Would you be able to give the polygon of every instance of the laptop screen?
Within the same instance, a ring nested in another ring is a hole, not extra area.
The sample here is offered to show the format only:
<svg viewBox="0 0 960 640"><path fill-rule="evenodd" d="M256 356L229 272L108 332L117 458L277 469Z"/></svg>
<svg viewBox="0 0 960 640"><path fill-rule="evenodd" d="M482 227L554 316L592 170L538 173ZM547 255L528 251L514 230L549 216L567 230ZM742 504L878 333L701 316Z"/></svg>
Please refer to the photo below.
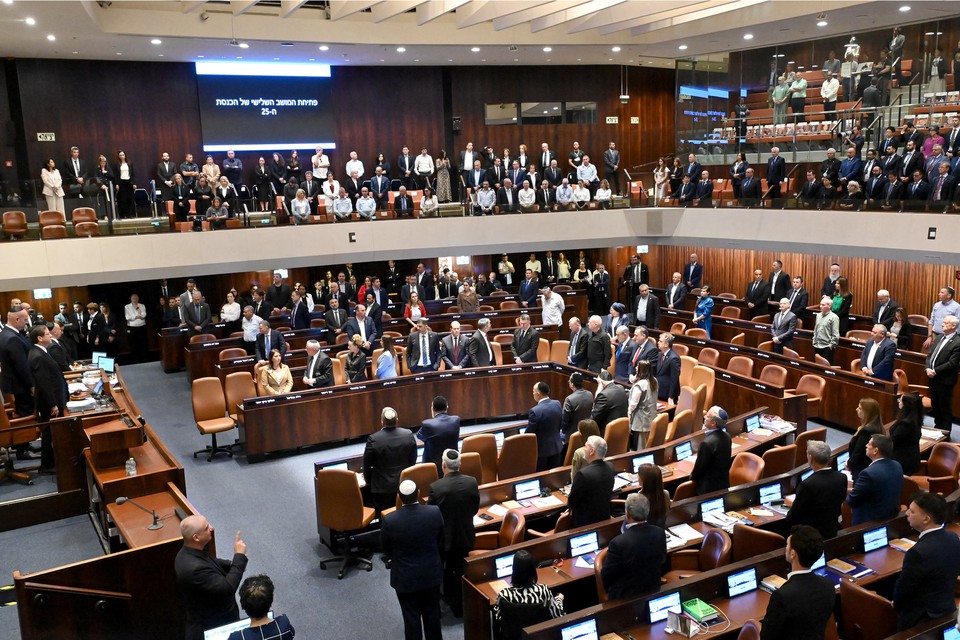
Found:
<svg viewBox="0 0 960 640"><path fill-rule="evenodd" d="M943 635L943 640L960 640L960 630L956 624L944 630Z"/></svg>
<svg viewBox="0 0 960 640"><path fill-rule="evenodd" d="M812 571L825 568L826 564L825 553L823 553L820 557L811 567Z"/></svg>
<svg viewBox="0 0 960 640"><path fill-rule="evenodd" d="M760 504L770 504L776 501L782 500L782 496L781 487L779 483L772 484L760 487Z"/></svg>
<svg viewBox="0 0 960 640"><path fill-rule="evenodd" d="M723 512L724 510L724 502L722 497L706 501L701 504L701 518L712 512L718 511Z"/></svg>
<svg viewBox="0 0 960 640"><path fill-rule="evenodd" d="M98 362L98 366L106 372L109 373L115 373L115 359L110 357L102 356Z"/></svg>
<svg viewBox="0 0 960 640"><path fill-rule="evenodd" d="M688 441L677 446L675 450L675 457L677 461L681 461L689 457L693 454L692 447L692 443Z"/></svg>
<svg viewBox="0 0 960 640"><path fill-rule="evenodd" d="M801 474L801 481L803 481L810 477L814 472L814 471L815 470L811 469Z"/></svg>
<svg viewBox="0 0 960 640"><path fill-rule="evenodd" d="M516 500L521 500L530 498L539 497L541 492L539 479L535 479L515 484L515 496Z"/></svg>
<svg viewBox="0 0 960 640"><path fill-rule="evenodd" d="M650 600L648 604L648 608L651 624L667 619L668 610L679 614L681 610L680 592L676 591L669 594Z"/></svg>
<svg viewBox="0 0 960 640"><path fill-rule="evenodd" d="M849 452L845 452L838 455L837 460L837 470L842 471L846 468L847 462L850 456Z"/></svg>
<svg viewBox="0 0 960 640"><path fill-rule="evenodd" d="M94 388L91 392L93 396L97 397L101 395L103 388L103 379L98 380Z"/></svg>
<svg viewBox="0 0 960 640"><path fill-rule="evenodd" d="M588 533L570 538L569 543L571 557L577 557L586 554L595 552L599 550L598 536L596 530Z"/></svg>
<svg viewBox="0 0 960 640"><path fill-rule="evenodd" d="M731 598L757 589L758 585L756 571L754 567L743 571L728 575L727 582L729 597Z"/></svg>
<svg viewBox="0 0 960 640"><path fill-rule="evenodd" d="M96 351L92 352L91 361L93 366L98 366L100 358L108 356L106 352L101 352Z"/></svg>
<svg viewBox="0 0 960 640"><path fill-rule="evenodd" d="M323 467L324 470L332 469L337 470L349 470L348 463L346 462L340 462L342 463L337 463L329 465Z"/></svg>
<svg viewBox="0 0 960 640"><path fill-rule="evenodd" d="M635 457L632 459L633 471L634 473L638 473L639 467L645 464L655 464L653 454L648 454Z"/></svg>
<svg viewBox="0 0 960 640"><path fill-rule="evenodd" d="M508 555L502 556L495 559L495 567L496 577L499 579L504 579L512 576L514 554L510 554Z"/></svg>
<svg viewBox="0 0 960 640"><path fill-rule="evenodd" d="M569 626L561 628L561 640L598 640L599 636L597 630L596 620L592 618Z"/></svg>
<svg viewBox="0 0 960 640"><path fill-rule="evenodd" d="M869 552L887 546L888 540L886 527L884 526L868 531L863 534L864 552Z"/></svg>
<svg viewBox="0 0 960 640"><path fill-rule="evenodd" d="M760 418L759 413L751 416L746 419L745 428L747 432L751 432L760 426Z"/></svg>
<svg viewBox="0 0 960 640"><path fill-rule="evenodd" d="M498 450L502 447L505 436L503 432L497 432L494 434L496 443Z"/></svg>
<svg viewBox="0 0 960 640"><path fill-rule="evenodd" d="M249 617L241 620L219 627L204 631L204 640L226 640L232 633L249 627L251 620ZM271 611L267 613L270 619L274 619L274 613Z"/></svg>

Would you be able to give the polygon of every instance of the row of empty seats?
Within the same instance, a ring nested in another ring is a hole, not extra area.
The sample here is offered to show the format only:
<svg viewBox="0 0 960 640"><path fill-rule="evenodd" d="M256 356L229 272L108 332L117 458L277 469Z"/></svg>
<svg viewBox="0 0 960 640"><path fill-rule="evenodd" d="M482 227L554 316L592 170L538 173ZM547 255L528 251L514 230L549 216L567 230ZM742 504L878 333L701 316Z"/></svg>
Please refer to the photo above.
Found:
<svg viewBox="0 0 960 640"><path fill-rule="evenodd" d="M94 209L87 207L78 207L71 212L71 220L75 235L79 237L100 236L100 229L96 213ZM59 211L43 211L38 214L41 239L64 238L68 237L65 215ZM3 212L2 222L4 235L9 239L18 239L26 236L28 232L28 225L25 212L12 210Z"/></svg>

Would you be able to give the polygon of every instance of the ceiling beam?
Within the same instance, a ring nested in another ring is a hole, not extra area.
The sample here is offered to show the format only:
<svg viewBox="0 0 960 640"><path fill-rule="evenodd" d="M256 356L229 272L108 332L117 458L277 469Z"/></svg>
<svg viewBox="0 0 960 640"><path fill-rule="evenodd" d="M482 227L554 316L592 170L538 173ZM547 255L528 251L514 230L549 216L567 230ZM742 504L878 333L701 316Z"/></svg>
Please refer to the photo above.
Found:
<svg viewBox="0 0 960 640"><path fill-rule="evenodd" d="M376 5L371 9L371 15L374 23L380 23L407 12L408 11L427 1L428 0L387 0Z"/></svg>
<svg viewBox="0 0 960 640"><path fill-rule="evenodd" d="M643 16L619 21L599 28L598 33L602 35L608 35L619 32L646 25L650 23L683 15L693 11L718 7L722 7L728 4L727 0L710 0L686 7L671 7L670 9L663 11L648 13Z"/></svg>
<svg viewBox="0 0 960 640"><path fill-rule="evenodd" d="M684 13L684 14L666 19L655 21L631 28L630 34L635 37L658 30L707 19L733 11L765 3L769 0L738 0L727 3L723 6Z"/></svg>
<svg viewBox="0 0 960 640"><path fill-rule="evenodd" d="M610 8L624 2L626 0L593 0L569 9L559 11L555 11L545 16L532 20L530 24L531 32L536 33L557 26L569 21L578 19Z"/></svg>
<svg viewBox="0 0 960 640"><path fill-rule="evenodd" d="M279 17L284 19L289 17L305 4L307 0L281 0Z"/></svg>
<svg viewBox="0 0 960 640"><path fill-rule="evenodd" d="M377 1L345 0L330 0L330 19L333 21L341 19L362 11L377 4Z"/></svg>
<svg viewBox="0 0 960 640"><path fill-rule="evenodd" d="M418 26L422 26L443 15L459 8L472 0L432 0L432 1L418 7L416 13Z"/></svg>
<svg viewBox="0 0 960 640"><path fill-rule="evenodd" d="M663 4L652 3L635 3L623 4L579 18L568 25L567 32L573 34L641 18L664 10ZM680 8L706 4L701 0L673 0L668 7L674 10Z"/></svg>
<svg viewBox="0 0 960 640"><path fill-rule="evenodd" d="M537 6L523 10L508 16L499 16L493 20L493 24L494 30L499 31L511 28L532 20L546 16L569 8L573 8L582 4L580 0L556 0L552 2L541 2Z"/></svg>
<svg viewBox="0 0 960 640"><path fill-rule="evenodd" d="M181 13L187 14L192 13L206 4L208 0L181 0Z"/></svg>
<svg viewBox="0 0 960 640"><path fill-rule="evenodd" d="M496 17L511 15L516 12L543 5L542 0L474 0L467 5L457 11L457 28L462 29L493 20Z"/></svg>
<svg viewBox="0 0 960 640"><path fill-rule="evenodd" d="M254 7L258 2L260 0L230 0L231 9L234 16L238 16L243 14Z"/></svg>

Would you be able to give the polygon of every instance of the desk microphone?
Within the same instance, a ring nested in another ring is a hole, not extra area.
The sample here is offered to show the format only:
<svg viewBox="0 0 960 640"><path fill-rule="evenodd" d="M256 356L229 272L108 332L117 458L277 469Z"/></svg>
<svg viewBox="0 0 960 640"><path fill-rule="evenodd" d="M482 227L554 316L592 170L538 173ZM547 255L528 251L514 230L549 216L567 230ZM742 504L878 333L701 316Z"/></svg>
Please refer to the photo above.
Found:
<svg viewBox="0 0 960 640"><path fill-rule="evenodd" d="M149 530L157 530L163 528L163 523L159 521L159 517L155 511L148 509L135 501L127 497L118 497L115 502L118 506L129 502L144 511L152 515L153 519L153 523L146 528Z"/></svg>

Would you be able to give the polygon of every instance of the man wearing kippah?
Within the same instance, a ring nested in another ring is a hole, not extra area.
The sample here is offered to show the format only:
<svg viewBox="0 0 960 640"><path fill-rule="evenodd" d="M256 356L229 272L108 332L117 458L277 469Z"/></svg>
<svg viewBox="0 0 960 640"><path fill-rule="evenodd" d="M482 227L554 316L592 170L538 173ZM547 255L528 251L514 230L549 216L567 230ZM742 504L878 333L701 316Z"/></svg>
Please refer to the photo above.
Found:
<svg viewBox="0 0 960 640"><path fill-rule="evenodd" d="M691 474L691 479L695 482L698 495L703 495L708 493L729 488L729 471L731 464L731 451L732 447L731 438L725 430L725 426L728 418L728 413L717 405L709 409L703 420L703 428L706 434L699 447L695 464Z"/></svg>

